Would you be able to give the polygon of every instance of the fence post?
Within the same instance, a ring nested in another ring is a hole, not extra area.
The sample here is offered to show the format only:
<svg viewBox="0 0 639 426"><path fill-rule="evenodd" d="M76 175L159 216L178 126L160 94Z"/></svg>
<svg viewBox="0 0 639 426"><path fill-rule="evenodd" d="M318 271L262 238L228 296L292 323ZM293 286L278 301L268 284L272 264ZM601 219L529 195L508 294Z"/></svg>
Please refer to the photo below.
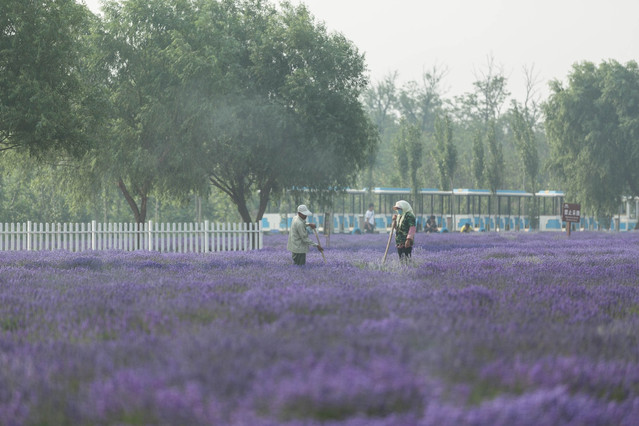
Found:
<svg viewBox="0 0 639 426"><path fill-rule="evenodd" d="M207 220L205 220L204 225L204 242L205 246L204 248L204 252L207 253L209 252L209 221Z"/></svg>
<svg viewBox="0 0 639 426"><path fill-rule="evenodd" d="M87 237L87 241L85 244L85 236L87 236L88 229L85 232L85 224L83 221L80 225L80 247L79 251L83 251L86 250L89 243L88 239ZM88 228L88 224L87 223L87 228Z"/></svg>
<svg viewBox="0 0 639 426"><path fill-rule="evenodd" d="M91 250L94 251L96 250L96 221L94 220L92 220L91 225Z"/></svg>
<svg viewBox="0 0 639 426"><path fill-rule="evenodd" d="M228 246L230 251L230 241L229 236L228 229L231 226L227 223L221 223L222 227L221 240L222 247L221 251L227 251Z"/></svg>
<svg viewBox="0 0 639 426"><path fill-rule="evenodd" d="M26 245L27 247L27 251L31 251L32 247L31 246L31 222L29 221L27 221L27 229L26 233L27 239Z"/></svg>
<svg viewBox="0 0 639 426"><path fill-rule="evenodd" d="M237 223L233 223L229 228L231 233L232 239L232 250L235 251L237 250L237 235L238 237L237 230Z"/></svg>
<svg viewBox="0 0 639 426"><path fill-rule="evenodd" d="M150 219L148 222L148 251L153 251L153 243L152 236L153 238L152 231L152 223L153 223Z"/></svg>

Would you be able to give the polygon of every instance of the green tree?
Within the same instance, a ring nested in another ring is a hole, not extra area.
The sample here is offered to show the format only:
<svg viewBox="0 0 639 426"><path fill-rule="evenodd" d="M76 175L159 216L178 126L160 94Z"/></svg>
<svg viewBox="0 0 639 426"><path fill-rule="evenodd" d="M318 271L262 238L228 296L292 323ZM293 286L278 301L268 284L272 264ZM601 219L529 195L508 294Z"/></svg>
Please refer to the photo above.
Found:
<svg viewBox="0 0 639 426"><path fill-rule="evenodd" d="M88 30L90 12L84 6L76 4L74 0L3 0L0 4L0 150L17 148L27 150L36 156L51 150L79 153L84 148L85 134L83 87L79 77L82 35Z"/></svg>
<svg viewBox="0 0 639 426"><path fill-rule="evenodd" d="M398 74L395 70L395 72L387 74L382 81L378 82L365 90L363 94L364 105L372 119L381 133L395 122L396 118L395 110L398 100L396 83Z"/></svg>
<svg viewBox="0 0 639 426"><path fill-rule="evenodd" d="M396 82L398 75L396 71L385 76L383 80L372 85L365 90L363 96L363 100L364 106L373 123L376 125L380 136L380 147L371 155L369 154L368 162L364 184L369 190L370 202L372 202L372 191L374 184L388 180L384 165L393 164L388 160L392 159L392 136L397 130L397 113L396 109L398 100Z"/></svg>
<svg viewBox="0 0 639 426"><path fill-rule="evenodd" d="M488 159L486 165L485 175L492 194L496 194L497 189L502 185L504 164L503 148L501 143L497 136L496 127L493 121L488 127L488 131L486 136L488 151Z"/></svg>
<svg viewBox="0 0 639 426"><path fill-rule="evenodd" d="M519 151L525 176L529 182L529 187L531 191L536 192L536 180L539 169L539 157L535 138L534 125L530 120L530 116L514 102L512 111L511 126L513 132L517 147Z"/></svg>
<svg viewBox="0 0 639 426"><path fill-rule="evenodd" d="M401 119L399 131L394 140L396 159L398 167L398 171L401 176L408 175L408 179L412 192L412 201L417 200L420 184L418 172L422 166L423 148L423 139L421 130L416 124L410 124L406 119Z"/></svg>
<svg viewBox="0 0 639 426"><path fill-rule="evenodd" d="M475 114L481 117L485 127L497 121L501 114L501 109L504 103L510 94L507 90L507 79L501 70L497 68L492 57L488 57L486 70L480 73L479 77L473 84L475 90L473 98L475 102L471 104L476 111Z"/></svg>
<svg viewBox="0 0 639 426"><path fill-rule="evenodd" d="M202 2L199 6L200 13L208 18L197 21L197 35L203 41L201 50L192 52L194 63L209 63L208 58L215 58L215 70L193 73L191 80L196 82L196 103L184 132L190 139L189 144L203 147L199 160L212 184L230 196L245 222L261 219L271 195L285 188L306 188L313 193L332 189L337 190L353 183L359 172L367 165L368 155L377 146L378 136L363 108L360 97L367 84L363 57L352 44L340 34L328 34L324 26L316 23L305 7L283 3L279 11L269 4L258 0L228 1ZM257 212L248 211L252 197L258 197Z"/></svg>
<svg viewBox="0 0 639 426"><path fill-rule="evenodd" d="M513 102L511 125L518 151L519 151L524 173L524 179L529 181L529 188L533 195L531 221L531 226L536 228L536 204L535 195L537 191L537 177L539 170L539 157L536 138L535 139L534 123L531 115L525 107L521 107L515 102Z"/></svg>
<svg viewBox="0 0 639 426"><path fill-rule="evenodd" d="M399 186L402 185L409 185L406 172L409 170L409 153L407 144L402 134L402 129L404 128L401 123L407 123L404 121L400 121L400 128L397 135L393 139L393 154L395 166L395 173L393 177L393 183Z"/></svg>
<svg viewBox="0 0 639 426"><path fill-rule="evenodd" d="M432 132L434 128L434 124L437 112L442 107L442 100L440 90L440 86L442 81L447 74L447 70L433 66L431 70L423 73L421 84L415 81L409 81L400 91L398 108L402 117L411 123L416 125L424 132Z"/></svg>
<svg viewBox="0 0 639 426"><path fill-rule="evenodd" d="M474 123L474 127L479 128L484 136L489 131L489 127L499 120L504 103L510 94L507 90L507 78L503 75L503 71L497 68L492 57L488 57L486 69L476 76L476 80L473 84L474 90L456 98L457 114L459 121Z"/></svg>
<svg viewBox="0 0 639 426"><path fill-rule="evenodd" d="M552 152L551 170L560 178L570 198L581 203L584 209L596 215L609 216L616 213L623 195L639 196L639 88L639 69L635 60L623 65L615 61L606 61L597 66L590 62L574 64L566 88L557 79L551 83L551 94L544 107L546 129Z"/></svg>
<svg viewBox="0 0 639 426"><path fill-rule="evenodd" d="M480 133L478 137L486 140L487 153L483 162L484 170L482 174L485 181L489 186L493 196L503 183L505 161L502 142L502 134L500 122L502 106L509 94L506 88L507 80L503 73L495 64L493 58L488 56L486 69L477 76L477 80L473 84L475 91L458 98L458 113L461 120L472 124L467 126ZM479 143L475 140L475 148L479 151ZM476 178L479 172L476 168L473 173ZM490 198L489 205L493 203L493 197ZM478 160L474 166L480 165ZM479 155L477 150L474 155Z"/></svg>
<svg viewBox="0 0 639 426"><path fill-rule="evenodd" d="M435 130L434 135L437 149L432 153L439 172L441 186L443 190L454 190L454 181L458 160L458 156L457 149L454 143L453 136L453 125L449 115L437 115L435 122ZM455 211L455 198L453 195L452 200L451 208L453 215L453 230L456 222L454 217Z"/></svg>
<svg viewBox="0 0 639 426"><path fill-rule="evenodd" d="M196 169L192 165L192 152L183 143L183 139L177 121L181 113L180 95L182 87L178 72L180 66L186 66L174 56L176 43L181 41L195 21L193 4L187 0L128 0L124 2L109 1L103 6L104 24L95 40L102 52L98 64L107 64L106 86L111 97L110 102L109 133L101 136L107 139L95 148L91 161L97 170L117 185L133 213L136 222L141 223L146 221L149 196L155 191L186 195L197 185Z"/></svg>
<svg viewBox="0 0 639 426"><path fill-rule="evenodd" d="M437 148L432 154L437 165L440 178L440 183L443 190L453 190L454 180L457 165L458 153L453 138L453 132L452 121L448 115L444 113L443 117L438 115L435 121L435 131L434 136Z"/></svg>
<svg viewBox="0 0 639 426"><path fill-rule="evenodd" d="M473 138L472 153L473 151L472 162L472 171L475 182L476 188L481 188L484 183L484 145L480 131L476 131Z"/></svg>

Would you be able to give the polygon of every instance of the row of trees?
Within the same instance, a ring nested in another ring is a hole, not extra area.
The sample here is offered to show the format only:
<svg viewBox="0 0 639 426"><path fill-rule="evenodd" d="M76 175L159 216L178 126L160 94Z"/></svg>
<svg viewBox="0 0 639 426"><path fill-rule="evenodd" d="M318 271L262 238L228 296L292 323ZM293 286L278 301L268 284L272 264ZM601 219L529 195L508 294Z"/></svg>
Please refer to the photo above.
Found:
<svg viewBox="0 0 639 426"><path fill-rule="evenodd" d="M398 73L393 73L367 90L364 99L369 113L380 129L382 145L375 162L369 163L371 172L365 177L372 182L386 182L398 185L414 186L415 184L447 190L453 187L489 188L493 190L504 188L519 188L533 191L540 184L549 184L550 177L539 174L540 166L548 151L540 115L540 101L535 95L536 85L532 71L527 71L528 82L527 97L523 102L512 100L507 104L510 95L506 89L507 80L490 57L485 72L477 76L473 92L447 99L441 86L447 71L436 68L424 73L422 83L410 82L402 87L397 87Z"/></svg>
<svg viewBox="0 0 639 426"><path fill-rule="evenodd" d="M575 64L568 76L567 85L559 80L550 81L550 97L542 101L537 94L538 84L533 67L524 69L526 83L525 98L521 101L510 99L506 87L507 79L489 57L485 70L477 76L473 92L450 99L440 87L447 71L435 68L424 74L422 83L410 82L399 89L395 72L366 90L364 100L370 115L381 131L382 143L377 157L369 162L368 172L362 175L362 186L369 186L384 182L393 186L432 187L448 190L454 187L489 188L493 193L498 189L520 189L535 193L542 188L560 188L566 192L568 200L581 203L586 213L604 217L618 213L623 196L639 196L639 74L636 61L624 65L612 60L597 65L587 62ZM533 199L528 207L532 217L536 215L537 205Z"/></svg>
<svg viewBox="0 0 639 426"><path fill-rule="evenodd" d="M302 7L283 3L279 9L262 0L133 0L104 2L101 16L95 16L72 0L40 1L9 0L2 3L1 126L2 148L28 152L40 160L56 154L54 165L66 187L81 202L94 202L95 194L104 194L116 186L138 222L145 222L151 197L177 199L206 198L213 187L231 199L245 223L261 218L271 196L286 187L303 187L313 190L351 186L366 162L361 152L374 152L378 139L359 99L367 83L364 59L353 44L339 34L330 34ZM249 205L257 197L257 211L251 213Z"/></svg>
<svg viewBox="0 0 639 426"><path fill-rule="evenodd" d="M447 70L435 67L423 75L422 82L410 82L401 88L397 86L398 73L393 73L367 90L364 99L370 115L381 130L382 142L375 162L369 162L369 171L361 182L363 186L370 187L382 182L396 186L410 186L415 191L422 186L447 190L460 187L490 189L493 193L499 189L522 189L535 193L541 185L551 185L551 176L539 172L548 152L543 125L540 119L540 101L536 93L538 84L535 80L533 69L526 69L526 97L522 103L511 99L507 87L507 79L489 56L484 72L479 73L472 92L448 99L442 86ZM530 213L535 217L536 205L533 200L528 208Z"/></svg>
<svg viewBox="0 0 639 426"><path fill-rule="evenodd" d="M231 204L246 223L260 219L268 204L288 190L305 188L305 197L325 202L327 194L347 186L393 186L453 188L458 187L523 189L534 193L541 187L565 189L570 200L581 202L589 213L607 216L616 212L622 195L639 195L639 173L635 166L639 152L639 73L636 63L575 64L566 82L552 81L550 98L541 102L533 68L526 69L525 99L511 100L506 78L491 57L477 77L472 92L450 99L443 89L447 70L435 67L424 74L421 82L412 81L399 88L397 72L369 86L363 54L339 33L330 33L303 8L284 3L279 9L262 0L144 0L106 1L98 17L73 0L7 0L0 4L0 147L3 151L0 202L0 217L42 214L50 220L65 220L64 215L121 219L127 209L137 222L145 222L150 212L181 216L180 203L197 204L189 213L214 212L227 220Z"/></svg>
<svg viewBox="0 0 639 426"><path fill-rule="evenodd" d="M574 65L567 86L556 80L551 85L552 94L544 107L547 133L552 150L549 165L550 170L560 179L568 193L594 213L604 215L616 213L622 196L639 197L639 66L633 61L623 65L615 61L607 61L598 66L587 62Z"/></svg>

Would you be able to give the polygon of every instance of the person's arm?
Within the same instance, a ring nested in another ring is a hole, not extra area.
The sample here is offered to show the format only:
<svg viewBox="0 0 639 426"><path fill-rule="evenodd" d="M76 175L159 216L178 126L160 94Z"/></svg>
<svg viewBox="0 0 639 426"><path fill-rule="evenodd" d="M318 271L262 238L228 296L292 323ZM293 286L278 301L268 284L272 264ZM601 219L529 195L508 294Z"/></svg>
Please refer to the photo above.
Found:
<svg viewBox="0 0 639 426"><path fill-rule="evenodd" d="M308 233L306 230L306 226L312 227L310 228L313 229L315 228L311 226L309 226L313 224L306 224L301 227L300 228L300 235L301 241L305 244L309 246L317 246L318 244L312 241L308 235Z"/></svg>
<svg viewBox="0 0 639 426"><path fill-rule="evenodd" d="M409 227L407 237L405 244L405 248L411 248L414 242L414 238L416 231L416 222L414 216L408 216L407 219L409 221L408 225Z"/></svg>

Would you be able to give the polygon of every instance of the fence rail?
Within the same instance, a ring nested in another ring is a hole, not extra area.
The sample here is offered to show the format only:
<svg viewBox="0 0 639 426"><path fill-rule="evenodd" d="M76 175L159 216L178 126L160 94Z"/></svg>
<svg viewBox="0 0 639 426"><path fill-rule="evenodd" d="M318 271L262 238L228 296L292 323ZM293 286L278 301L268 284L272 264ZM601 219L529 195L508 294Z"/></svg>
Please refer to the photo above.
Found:
<svg viewBox="0 0 639 426"><path fill-rule="evenodd" d="M207 221L200 223L155 223L151 221L142 224L130 223L100 223L93 221L89 223L0 223L0 251L29 250L43 251L48 250L85 251L108 250L175 252L183 253L188 252L245 251L263 248L263 232L259 223L246 224L212 223Z"/></svg>

